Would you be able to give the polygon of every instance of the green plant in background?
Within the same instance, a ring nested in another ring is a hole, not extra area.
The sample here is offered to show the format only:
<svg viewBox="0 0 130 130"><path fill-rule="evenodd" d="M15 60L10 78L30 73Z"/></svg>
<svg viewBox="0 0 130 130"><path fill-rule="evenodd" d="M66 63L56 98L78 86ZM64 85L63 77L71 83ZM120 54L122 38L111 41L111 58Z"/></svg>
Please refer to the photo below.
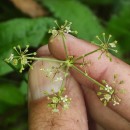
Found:
<svg viewBox="0 0 130 130"><path fill-rule="evenodd" d="M23 13L14 7L10 1L1 1L0 4L1 11L0 20L0 81L0 117L1 121L0 125L0 129L12 130L23 130L27 129L27 113L27 105L26 107L27 102L26 98L27 92L27 85L23 79L27 79L27 74L26 69L21 75L17 75L15 70L14 72L10 66L3 61L3 59L13 53L11 48L18 45L25 47L28 43L31 50L27 53L32 53L41 45L48 43L48 39L49 35L48 36L47 32L50 26L54 27L53 23L54 19L58 19L58 21L63 22L65 18L73 22L73 28L76 28L78 32L77 36L90 42L93 40L93 36L99 35L103 32L111 33L114 39L117 39L120 43L117 48L118 48L119 52L115 55L121 58L128 63L130 63L130 34L129 30L130 24L130 13L129 9L130 5L130 0L121 0L117 1L109 0L67 0L37 0L40 5L44 8L45 6L48 13L46 16L34 19ZM23 51L26 48L22 48ZM12 110L12 113L8 112ZM105 85L103 81L104 86Z"/></svg>
<svg viewBox="0 0 130 130"><path fill-rule="evenodd" d="M36 53L37 52L29 53L28 54L28 50L29 46L27 45L24 51L22 51L20 46L14 47L15 52L16 50L17 55L12 54L11 52L10 57L5 59L5 62L10 63L11 63L15 66L20 65L20 74L24 70L27 65L32 69L34 68L32 67L30 63L35 60L39 61L44 61L57 62L59 65L55 67L55 66L44 68L44 67L40 69L46 76L47 77L52 79L52 83L53 82L63 81L62 82L61 86L57 94L54 93L56 93L54 88L53 87L51 94L47 91L43 92L49 97L47 98L51 101L48 104L49 107L52 108L52 112L59 112L59 106L62 106L63 109L68 109L70 104L71 98L70 98L66 95L64 95L66 79L67 78L69 74L69 70L72 69L76 70L92 82L96 84L95 85L99 87L99 89L97 93L98 97L99 95L101 100L105 106L111 101L114 106L119 104L121 100L117 95L117 90L115 89L106 82L108 81L102 80L102 83L100 83L88 75L87 71L85 70L80 70L76 65L80 66L80 68L85 67L87 62L85 59L88 56L98 51L102 52L101 53L98 58L99 60L104 52L107 57L108 57L111 62L112 60L112 59L108 51L109 50L113 50L111 51L117 52L117 50L115 49L117 42L118 41L110 42L111 34L106 40L105 33L101 34L103 35L103 40L101 40L98 35L96 37L101 43L102 44L98 44L98 48L95 50L91 52L84 54L83 55L78 57L70 56L67 49L66 44L66 38L65 33L72 33L77 34L77 31L72 31L70 27L72 23L66 20L64 24L60 26L55 20L55 23L58 28L54 27L48 31L52 34L51 40L52 40L58 36L62 37L62 42L63 44L66 57L65 61L49 58L41 58L35 57ZM79 61L80 60L83 62L79 63ZM116 79L116 76L113 77ZM124 82L120 82L120 84L122 83Z"/></svg>

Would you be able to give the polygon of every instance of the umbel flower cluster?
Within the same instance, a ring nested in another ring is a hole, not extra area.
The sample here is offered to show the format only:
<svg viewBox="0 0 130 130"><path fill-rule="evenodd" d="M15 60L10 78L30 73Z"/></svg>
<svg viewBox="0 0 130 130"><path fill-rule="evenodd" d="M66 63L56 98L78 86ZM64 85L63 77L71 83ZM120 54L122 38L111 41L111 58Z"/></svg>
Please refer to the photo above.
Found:
<svg viewBox="0 0 130 130"><path fill-rule="evenodd" d="M116 94L119 90L119 93L125 93L125 90L124 89L116 90L116 91L111 87L114 86L112 87L116 87L118 85L119 88L120 86L121 85L125 82L123 80L119 81L118 80L118 76L116 73L113 77L112 86L109 85L105 80L102 80L102 84L103 83L105 87L101 87L100 85L99 91L97 93L98 96L100 96L100 99L103 103L105 107L107 104L107 103L112 102L113 104L113 106L118 105L120 105L118 104L122 101L121 100Z"/></svg>
<svg viewBox="0 0 130 130"><path fill-rule="evenodd" d="M27 65L31 68L32 68L31 64L32 62L32 58L35 58L33 57L29 57L31 56L35 56L36 54L36 52L32 53L28 53L28 51L29 45L26 45L26 47L24 51L22 51L20 45L16 46L18 47L13 47L14 51L15 49L16 55L15 54L11 54L10 57L5 59L6 62L8 63L12 62L10 63L13 63L14 66L20 65L21 67L20 66L20 71L18 72L22 73L22 72L25 68L26 64Z"/></svg>
<svg viewBox="0 0 130 130"><path fill-rule="evenodd" d="M117 41L116 40L112 42L110 42L110 40L112 36L113 35L109 35L107 40L106 38L105 35L105 34L106 33L102 33L103 39L102 41L99 37L100 36L96 36L97 40L100 40L98 41L102 44L98 44L94 43L101 48L100 51L101 49L101 53L99 57L98 56L99 60L104 52L106 55L110 60L111 62L112 60L112 59L109 52L107 51L109 50L117 53L118 51L114 48L116 48Z"/></svg>
<svg viewBox="0 0 130 130"><path fill-rule="evenodd" d="M15 52L15 53L10 54L9 58L6 58L5 61L9 64L13 65L13 66L18 68L19 66L19 72L22 73L26 66L29 66L32 70L33 68L31 64L34 60L37 60L49 62L57 62L59 66L54 66L46 68L43 67L40 69L46 77L50 78L52 82L62 82L61 86L58 92L56 94L55 89L50 90L52 91L51 96L49 92L45 91L42 93L47 96L48 102L48 107L52 109L52 112L59 112L60 108L64 109L64 110L68 109L71 104L71 97L69 97L66 93L66 80L69 75L69 72L70 68L73 69L81 74L96 85L98 89L98 91L96 92L99 99L104 105L105 106L109 103L113 103L113 106L118 105L120 104L121 100L118 96L118 93L125 93L124 89L120 89L115 86L120 86L123 82L123 80L119 81L118 80L118 74L114 75L113 81L109 82L109 83L105 80L103 78L102 82L99 82L92 78L87 72L86 68L90 66L91 66L91 61L86 61L85 59L87 56L92 54L98 51L101 52L101 53L98 58L100 60L102 56L102 55L106 55L107 58L108 56L108 60L112 61L111 54L110 56L109 50L117 53L116 47L117 43L117 41L112 41L111 38L113 36L109 35L107 39L106 37L107 37L105 33L103 33L101 37L97 36L96 35L97 42L95 43L98 47L97 49L91 52L85 54L78 57L70 56L67 49L66 44L66 40L65 33L77 34L77 31L72 31L71 28L72 23L65 20L64 24L60 26L56 20L55 22L56 26L49 30L49 33L52 35L51 38L52 39L58 36L61 36L64 49L66 55L66 59L62 61L63 60L59 60L51 58L42 58L36 57L36 52L32 53L27 53L29 52L28 50L29 46L27 45L25 49L23 51L19 45L13 48ZM82 70L79 68L83 68Z"/></svg>
<svg viewBox="0 0 130 130"><path fill-rule="evenodd" d="M67 33L73 33L77 34L79 32L75 31L72 31L70 27L71 27L72 23L73 22L68 22L66 19L64 25L59 26L57 22L58 21L54 21L58 28L57 30L56 27L54 27L47 32L50 33L51 33L53 37L53 38L60 34L64 35L62 34Z"/></svg>
<svg viewBox="0 0 130 130"><path fill-rule="evenodd" d="M49 97L46 98L49 98L47 99L51 101L48 103L48 107L52 108L52 112L59 112L59 108L58 110L59 106L63 106L61 107L65 110L68 109L71 101L71 98L68 98L68 96L63 94L66 89L65 87L61 87L61 89L57 92L59 93L55 93L54 89L52 89L52 92L53 96L49 96L49 94L46 90L44 93L44 94Z"/></svg>

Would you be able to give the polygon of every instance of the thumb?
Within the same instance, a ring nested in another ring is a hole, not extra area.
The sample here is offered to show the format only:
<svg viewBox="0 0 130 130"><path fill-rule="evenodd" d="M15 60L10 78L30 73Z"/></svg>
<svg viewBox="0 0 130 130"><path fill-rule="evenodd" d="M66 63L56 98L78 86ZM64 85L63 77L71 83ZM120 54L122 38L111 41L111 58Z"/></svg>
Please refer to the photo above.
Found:
<svg viewBox="0 0 130 130"><path fill-rule="evenodd" d="M48 100L47 99L43 93L44 90L48 91L51 95L51 89L54 88L55 92L59 92L58 91L61 86L61 81L57 82L51 82L51 80L45 76L41 70L40 69L44 67L45 68L47 67L48 69L52 67L53 66L57 66L57 63L42 62L37 61L39 62L35 62L33 66L33 70L30 70L29 73L29 130L48 130L52 129L54 130L58 130L62 129L63 130L72 129L72 128L76 130L83 129L88 129L87 122L87 118L84 100L80 89L79 86L75 80L70 76L67 81L66 84L66 92L65 92L72 100L70 107L68 110L64 111L61 108L59 113L52 113L52 110L47 107ZM76 105L75 103L76 100Z"/></svg>
<svg viewBox="0 0 130 130"><path fill-rule="evenodd" d="M85 60L89 60L92 64L91 63L90 67L86 67L87 71L87 72L91 77L100 82L102 80L106 80L107 82L111 84L113 79L113 75L118 73L119 77L118 81L123 80L124 82L124 84L122 84L122 89L123 87L126 91L126 93L118 96L122 99L122 100L121 104L117 107L111 106L111 108L117 112L122 116L126 118L126 119L130 121L130 112L129 110L130 106L130 101L129 103L130 97L130 88L129 86L130 82L129 77L130 79L130 66L113 56L112 57L112 61L111 63L105 55L102 55L102 59L98 60L98 56L102 53L100 52L96 52L86 57ZM66 44L69 55L77 57L90 52L96 50L98 47L94 45L80 39L74 37L68 34L64 34L66 35L65 45ZM62 44L62 38L59 36L56 37L56 38L50 41L49 45L49 49L52 55L59 59L65 59L65 53L64 48ZM89 86L93 87L93 84L92 84L83 76L77 72L73 71L72 70L72 74L79 83L85 86ZM125 110L125 111L122 110L126 109Z"/></svg>

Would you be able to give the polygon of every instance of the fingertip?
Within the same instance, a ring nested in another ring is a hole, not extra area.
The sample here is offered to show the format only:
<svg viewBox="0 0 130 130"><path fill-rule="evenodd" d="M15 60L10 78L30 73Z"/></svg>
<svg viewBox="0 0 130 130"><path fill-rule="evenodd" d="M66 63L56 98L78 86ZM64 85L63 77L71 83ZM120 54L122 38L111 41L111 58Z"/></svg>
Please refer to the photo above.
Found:
<svg viewBox="0 0 130 130"><path fill-rule="evenodd" d="M48 45L43 45L45 46L41 46L37 51L37 55L38 57L45 56L49 56L50 54L50 52L48 48Z"/></svg>
<svg viewBox="0 0 130 130"><path fill-rule="evenodd" d="M69 34L65 34L65 38L64 40L66 41L63 41L63 40L62 36L59 35L52 39L50 41L48 47L49 45L49 49L53 56L54 56L59 59L65 59L66 55L65 50L63 43L63 42L65 42L66 47L68 51L68 55L70 55L71 57L71 55L75 56L82 55L83 53L83 49L85 49L86 44L89 46L91 46L87 48L90 49L89 48L94 45L92 45L85 41L77 38Z"/></svg>

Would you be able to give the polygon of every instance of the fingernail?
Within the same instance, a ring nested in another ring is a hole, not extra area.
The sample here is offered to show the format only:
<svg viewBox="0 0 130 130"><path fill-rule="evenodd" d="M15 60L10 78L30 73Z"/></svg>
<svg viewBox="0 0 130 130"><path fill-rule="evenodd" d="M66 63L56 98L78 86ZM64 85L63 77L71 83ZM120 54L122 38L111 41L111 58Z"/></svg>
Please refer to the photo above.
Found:
<svg viewBox="0 0 130 130"><path fill-rule="evenodd" d="M38 61L33 64L33 70L32 68L29 72L29 90L31 95L30 97L31 99L29 100L36 100L46 96L44 93L46 90L51 96L52 92L52 89L54 89L55 93L58 92L62 84L62 80L58 80L57 82L58 77L62 77L60 78L63 79L63 74L60 73L55 76L53 80L52 79L54 75L52 75L50 71L50 73L46 73L51 69L59 66L59 64L58 63L41 61Z"/></svg>

